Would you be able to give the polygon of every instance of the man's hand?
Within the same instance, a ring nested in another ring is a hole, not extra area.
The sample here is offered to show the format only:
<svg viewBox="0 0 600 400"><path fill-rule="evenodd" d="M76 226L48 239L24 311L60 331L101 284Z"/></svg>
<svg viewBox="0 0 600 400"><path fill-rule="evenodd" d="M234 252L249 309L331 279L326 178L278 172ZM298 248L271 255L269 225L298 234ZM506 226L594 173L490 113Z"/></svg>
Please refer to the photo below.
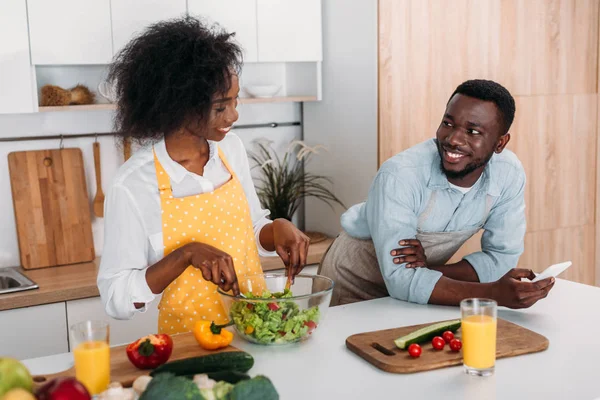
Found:
<svg viewBox="0 0 600 400"><path fill-rule="evenodd" d="M406 246L408 247L394 249L389 253L394 257L393 262L397 264L407 263L406 266L408 268L427 267L427 258L423 247L421 243L418 239L405 239L397 243L401 246Z"/></svg>
<svg viewBox="0 0 600 400"><path fill-rule="evenodd" d="M531 280L535 278L533 271L526 269L512 269L499 280L492 284L492 298L496 300L499 306L504 306L515 309L530 307L539 300L545 298L555 283L555 279L552 277L536 282L522 282L520 278L527 278Z"/></svg>
<svg viewBox="0 0 600 400"><path fill-rule="evenodd" d="M221 288L225 292L232 290L235 297L240 293L236 274L232 258L229 254L207 244L201 243L193 242L185 245L185 251L189 261L189 264L200 270L204 279L213 283Z"/></svg>

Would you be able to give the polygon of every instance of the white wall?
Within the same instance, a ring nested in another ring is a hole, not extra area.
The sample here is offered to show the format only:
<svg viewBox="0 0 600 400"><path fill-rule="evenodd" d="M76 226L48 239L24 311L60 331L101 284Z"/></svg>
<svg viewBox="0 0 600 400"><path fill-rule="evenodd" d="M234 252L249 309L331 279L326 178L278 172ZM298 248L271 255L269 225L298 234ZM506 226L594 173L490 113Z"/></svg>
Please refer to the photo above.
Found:
<svg viewBox="0 0 600 400"><path fill-rule="evenodd" d="M334 192L348 207L365 200L368 189L377 171L377 0L353 0L350 7L348 0L327 0L322 2L323 12L323 50L324 58L322 66L323 98L321 102L304 104L304 138L309 145L324 144L330 151L314 158L306 169L314 173L329 176L334 182ZM308 199L306 203L306 230L318 230L335 236L340 230L339 218L344 209L337 205L334 211L320 201Z"/></svg>
<svg viewBox="0 0 600 400"><path fill-rule="evenodd" d="M0 137L32 136L77 133L110 132L112 127L112 111L74 111L72 112L53 112L13 115L0 115ZM0 228L0 267L15 266L20 265L15 223L10 184L7 156L10 152L17 151L59 148L59 140L42 140L40 141L0 142ZM300 105L295 103L281 103L279 104L243 104L238 107L240 116L237 125L276 122L289 122L300 121ZM256 138L265 137L275 142L274 146L278 149L285 149L290 141L301 138L301 127L281 127L280 128L242 129L233 131L241 137L248 149L251 145L251 141ZM99 137L101 152L101 161L103 188L106 192L115 173L123 161L122 150L116 146L114 137ZM95 181L92 144L95 138L65 139L63 147L80 147L83 153L90 206L95 194ZM92 211L92 223L96 253L101 256L103 244L103 219L94 217Z"/></svg>

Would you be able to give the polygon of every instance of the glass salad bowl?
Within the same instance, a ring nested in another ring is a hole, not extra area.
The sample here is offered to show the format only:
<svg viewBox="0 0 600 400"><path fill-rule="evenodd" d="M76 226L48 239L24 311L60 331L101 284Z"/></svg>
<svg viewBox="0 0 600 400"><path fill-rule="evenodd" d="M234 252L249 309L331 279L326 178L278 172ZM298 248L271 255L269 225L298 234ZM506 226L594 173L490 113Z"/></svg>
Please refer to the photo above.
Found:
<svg viewBox="0 0 600 400"><path fill-rule="evenodd" d="M311 337L314 333L318 331L329 307L334 284L332 280L324 276L300 274L296 276L295 281L290 290L285 289L287 277L284 273L266 273L247 276L238 280L241 296L235 296L218 289L225 310L234 324L235 329L239 335L250 342L266 345L282 345L301 341Z"/></svg>

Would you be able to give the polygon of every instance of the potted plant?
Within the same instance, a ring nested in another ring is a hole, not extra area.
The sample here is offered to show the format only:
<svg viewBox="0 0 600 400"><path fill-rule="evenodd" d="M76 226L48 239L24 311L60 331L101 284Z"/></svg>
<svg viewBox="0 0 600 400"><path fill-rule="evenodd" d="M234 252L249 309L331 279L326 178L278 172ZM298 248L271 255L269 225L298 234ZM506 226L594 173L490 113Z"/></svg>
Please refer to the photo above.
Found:
<svg viewBox="0 0 600 400"><path fill-rule="evenodd" d="M326 203L333 209L334 203L346 208L339 198L327 187L325 183L332 183L330 179L327 177L306 172L304 168L313 155L318 154L318 149L325 149L322 145L311 147L298 140L292 141L285 152L282 159L277 155L269 142L263 140L255 142L258 151L248 153L254 164L254 168L260 168L260 173L257 179L259 183L257 187L257 194L262 206L270 210L270 219L284 218L290 220L298 209L303 199L309 197L314 197ZM313 234L312 241L317 237L325 239L325 235Z"/></svg>

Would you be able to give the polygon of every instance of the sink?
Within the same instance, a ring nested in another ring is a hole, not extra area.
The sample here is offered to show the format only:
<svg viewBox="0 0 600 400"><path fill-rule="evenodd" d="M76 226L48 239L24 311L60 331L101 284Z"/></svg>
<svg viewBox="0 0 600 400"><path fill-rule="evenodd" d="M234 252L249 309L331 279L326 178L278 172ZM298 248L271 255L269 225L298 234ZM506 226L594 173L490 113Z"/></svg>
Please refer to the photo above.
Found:
<svg viewBox="0 0 600 400"><path fill-rule="evenodd" d="M22 291L26 290L37 289L39 286L24 275L16 268L0 268L0 294L16 292Z"/></svg>

